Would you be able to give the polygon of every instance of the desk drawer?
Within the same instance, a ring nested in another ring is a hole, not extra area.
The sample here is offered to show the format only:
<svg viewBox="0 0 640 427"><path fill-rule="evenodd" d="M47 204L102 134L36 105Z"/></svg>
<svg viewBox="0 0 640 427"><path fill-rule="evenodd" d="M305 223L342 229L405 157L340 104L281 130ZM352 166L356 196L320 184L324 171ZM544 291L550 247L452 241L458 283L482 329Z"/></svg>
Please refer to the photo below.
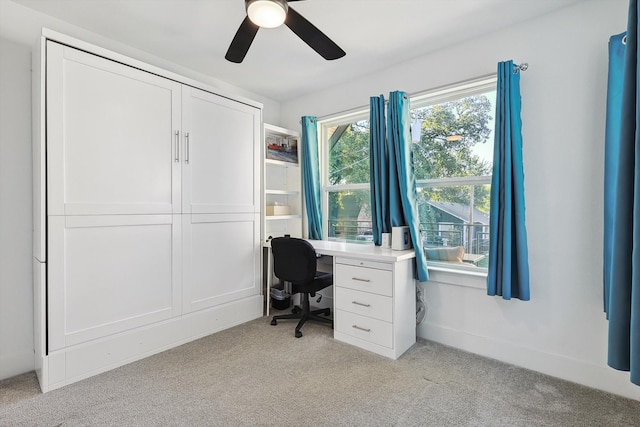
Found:
<svg viewBox="0 0 640 427"><path fill-rule="evenodd" d="M389 348L393 348L393 331L392 324L387 322L355 314L341 310L336 310L334 314L335 316L335 326L336 330L344 334L351 336L382 346Z"/></svg>
<svg viewBox="0 0 640 427"><path fill-rule="evenodd" d="M393 296L393 275L392 271L384 270L340 264L336 263L334 275L334 285L338 286L366 292L371 292L382 295L389 296Z"/></svg>
<svg viewBox="0 0 640 427"><path fill-rule="evenodd" d="M339 287L335 287L335 305L337 310L342 310L361 315L381 320L388 322L392 322L393 318L392 305L392 298L386 296Z"/></svg>

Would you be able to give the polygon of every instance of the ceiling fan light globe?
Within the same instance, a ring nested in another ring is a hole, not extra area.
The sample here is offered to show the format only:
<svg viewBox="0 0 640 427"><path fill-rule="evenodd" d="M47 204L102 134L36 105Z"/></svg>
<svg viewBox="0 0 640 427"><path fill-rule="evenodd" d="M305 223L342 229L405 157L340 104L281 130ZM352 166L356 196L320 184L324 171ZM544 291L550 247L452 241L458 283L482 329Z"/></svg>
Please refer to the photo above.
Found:
<svg viewBox="0 0 640 427"><path fill-rule="evenodd" d="M283 24L286 18L287 10L288 7L286 1L282 0L251 0L246 2L246 6L247 14L252 22L258 26L264 28L275 28Z"/></svg>

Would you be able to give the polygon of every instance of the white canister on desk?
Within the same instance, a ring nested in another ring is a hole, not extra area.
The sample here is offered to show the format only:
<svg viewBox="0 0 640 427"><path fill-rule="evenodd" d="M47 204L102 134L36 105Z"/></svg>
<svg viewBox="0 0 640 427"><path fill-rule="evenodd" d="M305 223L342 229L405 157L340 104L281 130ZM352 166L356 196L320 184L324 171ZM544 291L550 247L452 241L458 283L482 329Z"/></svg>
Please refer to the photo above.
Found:
<svg viewBox="0 0 640 427"><path fill-rule="evenodd" d="M408 226L401 226L397 227L392 227L392 235L391 250L406 250L412 248L412 244L411 239L409 228Z"/></svg>

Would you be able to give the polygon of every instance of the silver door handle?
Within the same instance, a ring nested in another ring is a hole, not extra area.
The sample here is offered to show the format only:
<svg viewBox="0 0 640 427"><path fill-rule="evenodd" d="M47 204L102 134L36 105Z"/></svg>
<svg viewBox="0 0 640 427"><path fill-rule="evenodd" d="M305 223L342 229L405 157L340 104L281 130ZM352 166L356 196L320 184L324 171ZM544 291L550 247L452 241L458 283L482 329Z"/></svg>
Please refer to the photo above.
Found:
<svg viewBox="0 0 640 427"><path fill-rule="evenodd" d="M363 303L356 301L352 301L352 305L353 304L365 307L369 307L372 305Z"/></svg>
<svg viewBox="0 0 640 427"><path fill-rule="evenodd" d="M357 281L365 282L369 282L372 280L368 279L364 279L355 277L352 277L352 280Z"/></svg>
<svg viewBox="0 0 640 427"><path fill-rule="evenodd" d="M175 162L179 162L179 132L177 129L175 132L175 155L174 160Z"/></svg>
<svg viewBox="0 0 640 427"><path fill-rule="evenodd" d="M372 329L363 328L356 325L352 325L352 328L360 330L366 332L370 332L371 330Z"/></svg>
<svg viewBox="0 0 640 427"><path fill-rule="evenodd" d="M186 144L185 163L189 164L190 154L190 143L189 132L186 132L185 136Z"/></svg>

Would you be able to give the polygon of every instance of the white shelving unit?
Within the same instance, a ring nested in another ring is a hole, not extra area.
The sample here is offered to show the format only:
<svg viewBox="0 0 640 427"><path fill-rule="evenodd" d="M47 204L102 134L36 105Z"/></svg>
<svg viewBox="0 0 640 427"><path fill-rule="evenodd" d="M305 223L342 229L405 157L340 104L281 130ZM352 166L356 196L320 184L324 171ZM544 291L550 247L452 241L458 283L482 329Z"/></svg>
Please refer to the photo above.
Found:
<svg viewBox="0 0 640 427"><path fill-rule="evenodd" d="M302 237L302 193L300 159L301 149L299 133L295 131L264 123L264 161L263 200L263 237L265 241L272 237L278 237L287 234L296 237ZM298 162L293 162L273 159L273 152L269 153L269 142L276 142L276 144L283 144L288 147L296 147ZM268 206L287 206L289 213L285 214L267 215Z"/></svg>

